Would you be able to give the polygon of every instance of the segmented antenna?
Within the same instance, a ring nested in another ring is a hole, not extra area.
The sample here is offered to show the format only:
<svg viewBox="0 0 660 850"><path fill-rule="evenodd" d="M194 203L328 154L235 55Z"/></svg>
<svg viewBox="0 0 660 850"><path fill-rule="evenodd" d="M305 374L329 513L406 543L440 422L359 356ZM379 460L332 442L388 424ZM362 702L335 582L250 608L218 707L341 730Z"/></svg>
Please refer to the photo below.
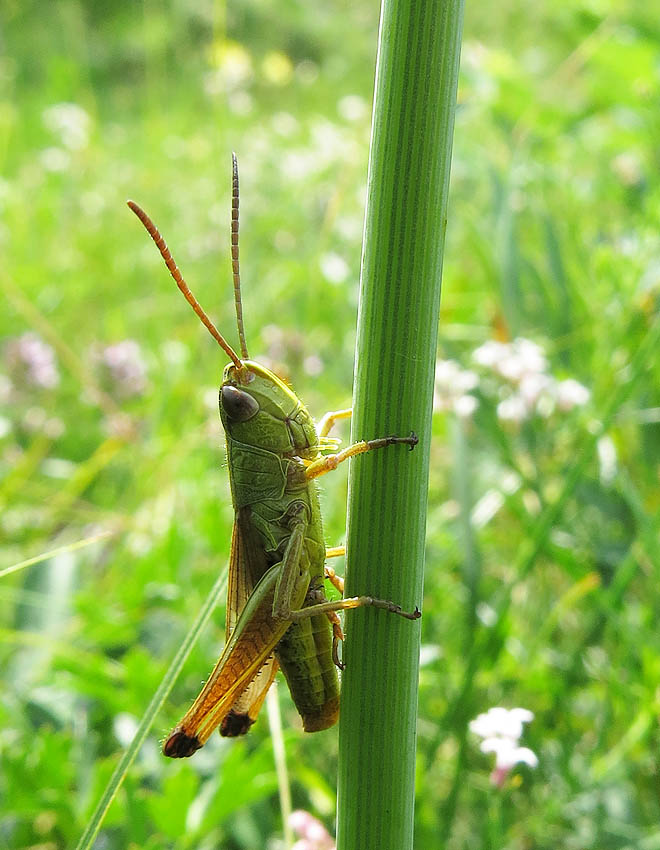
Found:
<svg viewBox="0 0 660 850"><path fill-rule="evenodd" d="M184 280L162 236L148 215L133 201L129 200L127 204L140 220L160 251L167 267L182 293L196 314L212 335L234 363L239 370L243 370L243 364L238 356L220 333L199 304Z"/></svg>
<svg viewBox="0 0 660 850"><path fill-rule="evenodd" d="M240 283L239 256L239 185L238 166L236 154L232 151L232 201L231 224L231 248L232 270L234 289L237 324L242 357L244 359L249 359L245 338L242 305Z"/></svg>

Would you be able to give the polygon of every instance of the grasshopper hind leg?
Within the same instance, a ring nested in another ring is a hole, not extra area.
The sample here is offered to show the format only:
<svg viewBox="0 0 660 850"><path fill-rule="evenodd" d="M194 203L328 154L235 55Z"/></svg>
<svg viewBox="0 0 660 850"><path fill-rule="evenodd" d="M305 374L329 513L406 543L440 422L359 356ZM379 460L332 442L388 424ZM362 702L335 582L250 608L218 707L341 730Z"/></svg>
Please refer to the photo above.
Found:
<svg viewBox="0 0 660 850"><path fill-rule="evenodd" d="M203 746L199 739L196 735L190 735L177 726L166 740L163 747L163 752L165 756L173 758L186 758L191 756L199 749Z"/></svg>
<svg viewBox="0 0 660 850"><path fill-rule="evenodd" d="M219 730L221 737L238 737L246 734L255 722L247 713L238 713L233 707L223 720L220 726Z"/></svg>
<svg viewBox="0 0 660 850"><path fill-rule="evenodd" d="M332 655L335 666L340 670L344 670L345 666L339 657L338 644L344 640L344 635L339 617L335 611L326 611L326 616L333 628L333 638ZM344 592L344 579L336 574L335 570L325 564L324 569L324 575L342 596ZM339 546L326 548L326 558L337 557L345 555L345 546Z"/></svg>
<svg viewBox="0 0 660 850"><path fill-rule="evenodd" d="M339 643L344 641L344 635L340 620L336 611L326 611L325 614L332 626L333 632L332 654L333 662L338 669L343 671L345 667L339 656Z"/></svg>
<svg viewBox="0 0 660 850"><path fill-rule="evenodd" d="M324 568L324 575L326 579L330 581L333 586L343 595L344 591L344 579L340 576L337 575L334 569L326 565ZM342 549L341 555L345 553L344 547L337 547ZM326 550L326 557L330 557L329 556Z"/></svg>

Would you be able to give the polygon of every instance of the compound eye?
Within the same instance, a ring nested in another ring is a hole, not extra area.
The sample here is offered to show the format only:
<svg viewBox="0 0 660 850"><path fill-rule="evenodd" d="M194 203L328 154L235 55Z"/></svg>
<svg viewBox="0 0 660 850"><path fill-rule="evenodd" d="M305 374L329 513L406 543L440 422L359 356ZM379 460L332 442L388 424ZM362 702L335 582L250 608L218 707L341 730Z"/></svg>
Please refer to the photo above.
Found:
<svg viewBox="0 0 660 850"><path fill-rule="evenodd" d="M220 401L223 408L229 419L236 422L244 422L255 416L259 411L259 404L250 394L231 385L226 385L221 388L220 395Z"/></svg>

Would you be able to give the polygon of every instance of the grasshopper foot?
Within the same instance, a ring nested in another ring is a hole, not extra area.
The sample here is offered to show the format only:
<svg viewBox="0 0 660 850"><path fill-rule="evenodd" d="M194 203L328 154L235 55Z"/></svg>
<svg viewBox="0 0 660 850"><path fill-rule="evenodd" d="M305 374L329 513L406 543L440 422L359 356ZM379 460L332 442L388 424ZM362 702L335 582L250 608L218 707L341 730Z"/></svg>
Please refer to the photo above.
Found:
<svg viewBox="0 0 660 850"><path fill-rule="evenodd" d="M393 607L388 609L391 613L394 613L400 616L410 620L415 620L420 619L422 615L420 609L416 606L413 612L406 611L402 609L401 605L394 605Z"/></svg>

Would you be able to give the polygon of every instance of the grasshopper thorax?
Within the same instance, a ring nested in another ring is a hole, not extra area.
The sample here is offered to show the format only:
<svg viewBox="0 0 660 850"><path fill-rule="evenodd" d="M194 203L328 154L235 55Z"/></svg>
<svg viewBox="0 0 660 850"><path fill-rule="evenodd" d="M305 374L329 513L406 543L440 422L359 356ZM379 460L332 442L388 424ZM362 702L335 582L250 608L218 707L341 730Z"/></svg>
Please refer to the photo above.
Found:
<svg viewBox="0 0 660 850"><path fill-rule="evenodd" d="M220 414L225 431L229 440L284 455L312 458L318 454L318 439L313 421L304 405L291 389L275 374L263 366L251 360L244 360L240 370L231 362L225 369L219 395Z"/></svg>

